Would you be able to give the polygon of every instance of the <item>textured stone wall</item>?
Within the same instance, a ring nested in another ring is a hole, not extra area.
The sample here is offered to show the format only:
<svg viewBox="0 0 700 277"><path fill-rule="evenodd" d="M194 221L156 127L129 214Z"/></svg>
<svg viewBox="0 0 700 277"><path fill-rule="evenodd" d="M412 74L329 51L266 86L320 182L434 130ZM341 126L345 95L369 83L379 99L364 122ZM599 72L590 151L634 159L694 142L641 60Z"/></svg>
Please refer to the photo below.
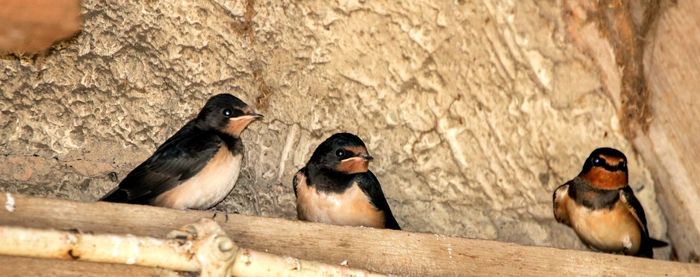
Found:
<svg viewBox="0 0 700 277"><path fill-rule="evenodd" d="M83 2L84 28L80 35L55 47L46 54L28 57L6 56L0 57L0 164L0 189L84 201L96 200L198 111L208 96L222 91L236 94L265 114L265 120L253 124L243 137L246 148L245 168L235 190L218 209L248 214L293 218L295 214L291 177L303 165L317 144L335 131L350 131L361 135L376 158L370 168L377 174L399 222L406 230L561 247L583 248L572 230L554 221L551 209L551 191L579 172L582 162L594 147L609 145L625 151L630 159L631 183L646 209L653 236L665 236L665 220L656 203L652 176L623 135L614 98L606 89L596 63L570 41L564 19L569 11L556 1L412 1L389 3L378 1L157 1L87 0Z"/></svg>

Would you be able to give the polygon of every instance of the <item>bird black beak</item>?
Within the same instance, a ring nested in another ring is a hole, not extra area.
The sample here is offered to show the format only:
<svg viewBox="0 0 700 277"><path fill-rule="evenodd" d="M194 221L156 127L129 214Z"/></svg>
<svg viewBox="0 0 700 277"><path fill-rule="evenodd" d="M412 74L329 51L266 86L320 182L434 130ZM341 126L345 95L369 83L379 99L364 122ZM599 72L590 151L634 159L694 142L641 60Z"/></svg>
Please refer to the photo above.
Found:
<svg viewBox="0 0 700 277"><path fill-rule="evenodd" d="M251 118L254 120L258 120L264 117L263 116L263 115L258 113L255 109L250 106L247 106L241 110L244 112L244 116Z"/></svg>
<svg viewBox="0 0 700 277"><path fill-rule="evenodd" d="M255 112L254 112L250 114L255 120L258 120L263 118L264 116L261 114L259 114Z"/></svg>
<svg viewBox="0 0 700 277"><path fill-rule="evenodd" d="M367 154L362 154L359 156L365 160L370 161L372 161L374 159L371 155Z"/></svg>

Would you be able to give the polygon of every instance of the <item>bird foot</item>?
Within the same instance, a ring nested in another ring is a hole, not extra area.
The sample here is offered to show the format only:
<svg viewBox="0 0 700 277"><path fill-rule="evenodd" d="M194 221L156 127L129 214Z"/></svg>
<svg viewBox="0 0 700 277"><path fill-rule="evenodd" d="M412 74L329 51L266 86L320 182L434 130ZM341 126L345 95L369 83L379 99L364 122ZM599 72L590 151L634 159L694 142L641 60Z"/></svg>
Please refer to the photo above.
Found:
<svg viewBox="0 0 700 277"><path fill-rule="evenodd" d="M227 212L222 212L215 210L214 211L213 215L211 219L213 220L217 217L219 213L223 213L224 219L224 223L227 223L229 218L229 217Z"/></svg>
<svg viewBox="0 0 700 277"><path fill-rule="evenodd" d="M65 229L62 229L68 232L70 232L80 234L93 234L93 232L88 231L84 231L78 228L69 228Z"/></svg>

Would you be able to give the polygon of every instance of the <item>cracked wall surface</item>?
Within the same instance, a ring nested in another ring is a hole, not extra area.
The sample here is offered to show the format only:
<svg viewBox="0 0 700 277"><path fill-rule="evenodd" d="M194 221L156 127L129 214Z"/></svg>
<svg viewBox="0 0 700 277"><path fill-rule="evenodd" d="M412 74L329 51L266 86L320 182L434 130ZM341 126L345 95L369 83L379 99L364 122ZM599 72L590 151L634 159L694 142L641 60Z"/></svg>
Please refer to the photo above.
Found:
<svg viewBox="0 0 700 277"><path fill-rule="evenodd" d="M59 44L43 55L18 57L11 55L0 57L0 161L0 188L8 191L92 202L107 191L196 113L210 95L220 92L232 92L258 108L267 117L251 126L243 136L246 152L244 170L232 194L219 206L219 210L267 216L295 218L291 180L294 172L304 164L317 144L336 131L352 131L362 136L375 160L370 168L377 174L399 223L407 230L566 248L584 248L572 230L554 221L551 209L551 191L578 173L585 158L597 146L613 146L626 152L630 160L631 184L646 209L652 235L664 238L667 226L656 202L653 178L622 133L614 97L604 88L598 65L569 40L564 19L567 11L559 1L417 1L390 3L355 1L181 1L83 1L84 30L75 38Z"/></svg>

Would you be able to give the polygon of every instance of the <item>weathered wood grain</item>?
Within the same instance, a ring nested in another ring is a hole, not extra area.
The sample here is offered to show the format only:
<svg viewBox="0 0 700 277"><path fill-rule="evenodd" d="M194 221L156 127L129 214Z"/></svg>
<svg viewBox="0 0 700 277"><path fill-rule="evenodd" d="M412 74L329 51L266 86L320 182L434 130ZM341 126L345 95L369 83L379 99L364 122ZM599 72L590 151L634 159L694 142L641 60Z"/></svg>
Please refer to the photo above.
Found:
<svg viewBox="0 0 700 277"><path fill-rule="evenodd" d="M179 276L181 275L173 271L155 268L114 264L95 263L74 261L29 258L21 257L0 256L0 275L8 277L22 277L26 276L41 277L45 276L58 277L66 277L70 276L81 277L88 277L93 276L97 277L108 276L127 276L131 277L154 276Z"/></svg>
<svg viewBox="0 0 700 277"><path fill-rule="evenodd" d="M650 102L653 112L653 118L648 132L637 137L633 142L660 183L656 187L660 204L668 218L668 232L680 261L700 262L700 203L700 155L700 94L700 34L700 1L680 0L663 10L647 41L645 52L645 76L651 95Z"/></svg>
<svg viewBox="0 0 700 277"><path fill-rule="evenodd" d="M700 265L671 262L589 252L539 247L534 247L491 241L466 239L436 235L364 228L335 226L278 219L230 214L226 223L224 215L218 215L216 219L233 239L241 246L271 253L336 264L347 261L349 266L377 272L416 276L453 276L457 275L506 276L546 276L554 274L583 276L618 275L641 276L700 276ZM13 212L0 208L0 224L40 228L72 229L77 228L84 232L130 233L136 235L162 237L170 230L196 221L201 218L212 217L213 212L183 211L144 206L103 203L85 203L5 194L0 196L0 207L6 206L9 198L14 204Z"/></svg>

